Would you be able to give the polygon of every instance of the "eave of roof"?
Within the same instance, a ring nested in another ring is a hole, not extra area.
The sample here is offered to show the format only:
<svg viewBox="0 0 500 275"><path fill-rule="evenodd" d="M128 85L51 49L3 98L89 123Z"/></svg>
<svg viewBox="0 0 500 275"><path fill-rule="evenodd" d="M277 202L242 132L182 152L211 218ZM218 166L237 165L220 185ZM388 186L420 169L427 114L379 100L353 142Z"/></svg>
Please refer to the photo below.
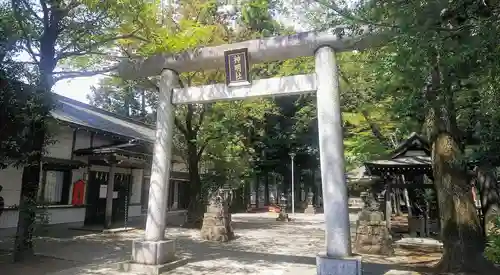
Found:
<svg viewBox="0 0 500 275"><path fill-rule="evenodd" d="M52 117L59 121L74 125L77 125L92 130L105 132L132 139L138 139L150 143L154 143L155 137L155 131L154 127L138 121L112 113L78 101L57 94L53 94L56 103L54 108L51 112Z"/></svg>

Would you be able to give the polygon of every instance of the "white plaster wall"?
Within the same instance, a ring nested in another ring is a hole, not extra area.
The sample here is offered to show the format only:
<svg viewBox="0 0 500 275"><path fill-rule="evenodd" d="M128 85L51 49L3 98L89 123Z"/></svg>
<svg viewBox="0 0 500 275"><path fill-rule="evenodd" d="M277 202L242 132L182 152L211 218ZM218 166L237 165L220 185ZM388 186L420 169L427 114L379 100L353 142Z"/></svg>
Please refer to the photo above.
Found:
<svg viewBox="0 0 500 275"><path fill-rule="evenodd" d="M0 217L0 229L7 228L17 227L18 217L18 211L16 210L7 210L3 212L3 213Z"/></svg>
<svg viewBox="0 0 500 275"><path fill-rule="evenodd" d="M57 158L67 159L71 159L72 149L73 134L73 130L66 126L61 126L57 127L52 127L48 128L52 131L53 138L55 142L46 146L46 152L45 156Z"/></svg>
<svg viewBox="0 0 500 275"><path fill-rule="evenodd" d="M22 175L22 169L17 169L13 167L8 167L8 168L0 170L0 185L2 185L3 189L0 194L4 199L5 206L7 207L19 204L21 185Z"/></svg>
<svg viewBox="0 0 500 275"><path fill-rule="evenodd" d="M59 224L66 223L83 222L85 217L85 208L62 208L55 206L50 206L47 210L49 217L49 224ZM9 210L4 212L0 218L0 228L13 228L17 227L18 218L19 210Z"/></svg>
<svg viewBox="0 0 500 275"><path fill-rule="evenodd" d="M63 208L52 207L48 208L49 218L50 216L49 224L74 223L72 222L83 222L85 217L85 208Z"/></svg>
<svg viewBox="0 0 500 275"><path fill-rule="evenodd" d="M143 169L132 169L132 179L131 196L130 203L134 204L135 203L140 203L141 197L142 184L144 183Z"/></svg>
<svg viewBox="0 0 500 275"><path fill-rule="evenodd" d="M79 149L88 148L92 145L90 143L91 137L91 133L85 130L78 130L76 134L75 143L75 150Z"/></svg>

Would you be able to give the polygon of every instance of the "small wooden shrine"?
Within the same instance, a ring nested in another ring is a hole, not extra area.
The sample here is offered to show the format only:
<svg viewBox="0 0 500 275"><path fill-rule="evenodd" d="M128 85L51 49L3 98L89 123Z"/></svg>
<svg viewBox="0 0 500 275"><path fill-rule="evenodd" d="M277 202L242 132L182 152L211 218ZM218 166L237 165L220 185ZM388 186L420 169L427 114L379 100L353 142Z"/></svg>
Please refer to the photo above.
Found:
<svg viewBox="0 0 500 275"><path fill-rule="evenodd" d="M387 228L391 228L391 218L393 211L397 214L401 214L403 208L408 214L408 230L411 236L428 237L434 232L439 232L437 221L437 203L433 203L429 198L419 201L419 198L425 196L425 190L435 190L432 181L431 148L429 143L422 137L414 132L391 153L391 157L387 159L368 161L364 163L369 177L380 179L374 184L377 185L381 196L380 200L386 200L381 205L385 214Z"/></svg>

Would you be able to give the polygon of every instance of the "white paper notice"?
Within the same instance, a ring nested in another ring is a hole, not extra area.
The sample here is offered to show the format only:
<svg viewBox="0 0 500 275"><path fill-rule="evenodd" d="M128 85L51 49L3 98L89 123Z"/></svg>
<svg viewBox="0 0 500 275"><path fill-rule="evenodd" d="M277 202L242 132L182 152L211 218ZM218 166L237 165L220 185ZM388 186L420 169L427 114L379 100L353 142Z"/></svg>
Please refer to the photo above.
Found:
<svg viewBox="0 0 500 275"><path fill-rule="evenodd" d="M100 185L99 199L100 198L106 198L107 190L107 185Z"/></svg>

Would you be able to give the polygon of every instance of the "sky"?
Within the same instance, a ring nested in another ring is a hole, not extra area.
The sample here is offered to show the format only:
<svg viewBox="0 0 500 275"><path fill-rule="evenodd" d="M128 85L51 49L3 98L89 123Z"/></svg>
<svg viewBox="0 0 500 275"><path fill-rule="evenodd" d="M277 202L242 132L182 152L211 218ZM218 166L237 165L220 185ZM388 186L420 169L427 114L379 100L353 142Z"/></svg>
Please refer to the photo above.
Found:
<svg viewBox="0 0 500 275"><path fill-rule="evenodd" d="M86 96L90 94L92 86L97 86L99 81L103 76L101 75L90 77L82 77L58 81L53 88L53 91L56 93L84 103L90 103ZM286 18L278 15L278 20L284 24L289 26L293 26L295 29L300 31L304 29L299 25L297 21L291 18Z"/></svg>
<svg viewBox="0 0 500 275"><path fill-rule="evenodd" d="M63 80L57 82L53 88L54 92L61 95L65 96L84 103L89 103L87 96L90 92L92 86L97 86L99 79L103 76L96 76L92 77L85 77Z"/></svg>

